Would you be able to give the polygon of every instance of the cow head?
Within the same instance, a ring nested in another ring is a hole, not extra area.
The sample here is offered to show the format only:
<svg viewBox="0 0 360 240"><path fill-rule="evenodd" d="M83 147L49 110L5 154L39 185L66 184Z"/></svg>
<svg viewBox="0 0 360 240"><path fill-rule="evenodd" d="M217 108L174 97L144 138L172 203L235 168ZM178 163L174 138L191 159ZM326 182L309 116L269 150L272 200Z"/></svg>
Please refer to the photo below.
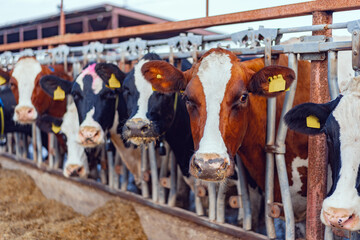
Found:
<svg viewBox="0 0 360 240"><path fill-rule="evenodd" d="M136 145L153 141L165 133L170 127L174 119L177 106L177 102L178 94L172 93L163 93L156 91L148 81L146 81L141 71L142 66L147 62L154 60L161 60L157 54L151 53L147 53L139 62L132 71L128 73L124 81L123 88L123 94L127 107L129 118L123 126L122 133L123 138L131 142Z"/></svg>
<svg viewBox="0 0 360 240"><path fill-rule="evenodd" d="M233 174L234 168L234 163L233 159L242 142L248 126L248 122L252 120L249 114L249 107L251 103L251 95L256 94L266 96L274 96L278 93L269 93L269 77L277 76L281 74L285 82L280 90L286 90L295 76L293 71L288 68L277 66L266 67L257 72L259 66L253 66L245 62L241 63L233 53L224 49L216 48L208 51L190 70L182 72L165 62L161 61L154 61L143 64L142 71L144 76L158 91L169 92L184 91L184 96L190 118L191 128L196 152L192 156L190 163L190 173L197 178L212 181L220 181Z"/></svg>
<svg viewBox="0 0 360 240"><path fill-rule="evenodd" d="M75 104L71 103L67 108L67 110L62 119L57 118L50 116L46 114L41 116L37 120L37 126L39 126L42 131L47 132L51 132L57 134L62 134L66 137L67 155L67 159L65 163L63 173L65 177L69 177L78 176L84 178L88 177L89 171L88 160L85 151L84 147L80 145L77 141L77 136L79 129L79 123L77 111Z"/></svg>
<svg viewBox="0 0 360 240"><path fill-rule="evenodd" d="M44 93L39 84L39 81L42 76L49 74L53 74L52 70L45 66L41 66L39 62L33 57L21 57L15 66L11 73L10 84L16 100L17 104L15 108L14 121L23 124L29 124L35 121L38 116L44 113L48 110L52 103L52 99ZM65 103L62 98L60 101L62 102L65 107Z"/></svg>
<svg viewBox="0 0 360 240"><path fill-rule="evenodd" d="M360 113L358 110L360 107L360 77L350 80L345 91L334 100L328 103L323 104L307 103L296 106L285 115L285 120L290 129L309 135L314 135L324 133L327 139L328 153L328 158L332 172L332 185L330 190L322 204L321 218L322 222L326 225L349 230L354 231L360 230L360 135L359 128Z"/></svg>
<svg viewBox="0 0 360 240"><path fill-rule="evenodd" d="M119 93L119 90L125 76L116 65L105 63L94 63L85 67L74 82L68 82L54 76L46 76L41 79L41 87L51 96L55 96L56 91L62 91L66 94L71 94L73 98L77 108L80 126L77 137L81 145L85 147L95 147L103 143L106 132L113 126L117 104L121 105L123 100Z"/></svg>

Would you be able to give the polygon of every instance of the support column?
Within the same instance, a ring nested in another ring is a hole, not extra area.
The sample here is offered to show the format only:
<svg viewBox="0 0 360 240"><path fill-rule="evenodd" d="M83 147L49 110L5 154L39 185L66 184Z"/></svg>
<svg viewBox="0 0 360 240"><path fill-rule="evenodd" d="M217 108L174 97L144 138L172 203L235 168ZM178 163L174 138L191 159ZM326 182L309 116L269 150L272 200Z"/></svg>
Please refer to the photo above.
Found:
<svg viewBox="0 0 360 240"><path fill-rule="evenodd" d="M327 170L327 152L326 139L324 135L320 135L316 136L310 136L308 146L309 150L307 198L306 234L306 240L317 240L324 239L324 226L320 220L321 209L323 200L326 194ZM310 101L316 103L324 103L330 100L329 95L327 77L327 58L323 61L311 61L311 68L310 93ZM312 25L323 24L332 24L332 13L326 12L314 12ZM313 32L313 35L320 35L331 36L332 32L331 29Z"/></svg>
<svg viewBox="0 0 360 240"><path fill-rule="evenodd" d="M114 11L112 11L111 18L111 29L117 29L119 26L119 21L118 23L119 19L118 14ZM118 39L119 38L113 38L112 41L112 43L117 43L119 42Z"/></svg>

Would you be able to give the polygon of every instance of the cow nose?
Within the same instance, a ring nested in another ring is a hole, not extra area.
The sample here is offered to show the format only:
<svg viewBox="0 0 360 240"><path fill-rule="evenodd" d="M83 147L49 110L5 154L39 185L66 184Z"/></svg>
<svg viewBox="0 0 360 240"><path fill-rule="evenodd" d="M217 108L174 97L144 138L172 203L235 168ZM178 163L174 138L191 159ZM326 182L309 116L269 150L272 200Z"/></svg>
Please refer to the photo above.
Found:
<svg viewBox="0 0 360 240"><path fill-rule="evenodd" d="M195 177L203 180L212 181L220 181L225 179L229 175L228 172L230 163L229 159L223 158L218 154L194 154L191 159L190 164L190 173Z"/></svg>
<svg viewBox="0 0 360 240"><path fill-rule="evenodd" d="M35 109L33 107L23 106L15 109L15 113L19 122L29 122L34 121L36 117L35 114Z"/></svg>
<svg viewBox="0 0 360 240"><path fill-rule="evenodd" d="M86 172L84 166L82 166L74 164L69 164L66 168L64 174L67 177L86 177Z"/></svg>
<svg viewBox="0 0 360 240"><path fill-rule="evenodd" d="M124 126L124 128L123 132L128 134L124 134L130 137L135 136L145 136L145 137L149 134L151 129L150 124L150 122L139 118L134 118L136 119L132 119L128 120Z"/></svg>
<svg viewBox="0 0 360 240"><path fill-rule="evenodd" d="M84 126L86 127L81 127L79 131L79 139L82 145L85 146L92 145L96 145L100 143L101 139L101 130L95 127Z"/></svg>
<svg viewBox="0 0 360 240"><path fill-rule="evenodd" d="M358 218L351 210L345 209L334 208L330 208L326 210L323 210L323 216L326 222L325 224L330 225L333 227L344 229L352 230L351 228L354 224L354 222L359 220L359 216Z"/></svg>

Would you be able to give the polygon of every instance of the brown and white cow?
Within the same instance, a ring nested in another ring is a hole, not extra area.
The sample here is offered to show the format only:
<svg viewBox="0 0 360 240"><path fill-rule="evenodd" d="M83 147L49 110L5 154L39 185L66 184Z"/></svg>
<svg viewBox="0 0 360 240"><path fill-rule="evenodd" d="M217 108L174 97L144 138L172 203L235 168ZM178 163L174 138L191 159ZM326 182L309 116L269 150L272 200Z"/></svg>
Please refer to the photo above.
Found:
<svg viewBox="0 0 360 240"><path fill-rule="evenodd" d="M71 79L64 71L62 66L58 66L50 67L41 65L36 59L35 57L21 57L15 65L14 69L11 72L11 76L10 81L11 89L14 94L17 104L15 108L14 121L23 124L29 124L35 122L39 115L46 113L54 117L62 117L66 110L66 102L64 99L54 100L44 92L40 86L39 82L41 78L46 75L54 75L70 81Z"/></svg>
<svg viewBox="0 0 360 240"><path fill-rule="evenodd" d="M155 61L144 64L142 68L143 75L158 91L169 92L184 91L184 95L191 122L191 127L195 148L195 152L192 157L190 165L190 173L197 178L212 181L221 181L233 174L234 164L233 159L236 153L240 155L245 166L256 183L264 190L265 182L265 167L266 163L265 154L266 122L266 97L276 96L280 93L269 93L269 78L281 74L286 82L282 89L287 89L290 85L295 76L293 71L287 67L287 57L282 55L274 62L274 66L264 67L264 59L258 59L242 62L231 52L217 47L208 51L190 70L182 72L165 62ZM289 132L286 139L287 150L285 155L287 168L289 175L289 182L295 208L295 215L298 219L302 217L306 210L307 144L307 137L293 132ZM294 105L309 100L310 63L299 61L298 66L298 90L295 97ZM284 98L284 93L278 96L276 118L278 123L281 115L281 110ZM275 181L275 201L281 201L279 182Z"/></svg>

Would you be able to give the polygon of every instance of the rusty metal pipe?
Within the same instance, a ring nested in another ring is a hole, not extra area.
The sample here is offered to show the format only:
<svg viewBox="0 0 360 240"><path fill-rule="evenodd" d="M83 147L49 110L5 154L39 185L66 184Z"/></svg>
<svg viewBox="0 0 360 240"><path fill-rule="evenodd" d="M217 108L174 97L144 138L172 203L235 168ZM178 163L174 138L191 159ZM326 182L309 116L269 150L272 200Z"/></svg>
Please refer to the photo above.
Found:
<svg viewBox="0 0 360 240"><path fill-rule="evenodd" d="M307 179L308 184L307 188L312 190L307 192L307 204L306 227L306 240L320 240L324 238L324 226L320 220L320 214L324 197L325 199L327 178L327 149L325 135L320 135L318 136L309 136L308 181ZM322 61L311 61L310 98L310 102L320 103L324 103L328 101L329 97L327 79L327 60ZM332 12L313 12L313 24L332 24ZM331 29L323 31L313 32L313 35L324 35L330 37L331 35Z"/></svg>

